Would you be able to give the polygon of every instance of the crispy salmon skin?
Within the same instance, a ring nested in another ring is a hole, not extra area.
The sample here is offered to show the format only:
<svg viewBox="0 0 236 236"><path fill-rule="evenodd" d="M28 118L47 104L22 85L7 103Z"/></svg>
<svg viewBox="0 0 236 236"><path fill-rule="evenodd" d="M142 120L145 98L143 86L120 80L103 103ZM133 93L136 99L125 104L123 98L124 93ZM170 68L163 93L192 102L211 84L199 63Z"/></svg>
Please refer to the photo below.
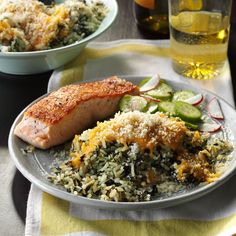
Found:
<svg viewBox="0 0 236 236"><path fill-rule="evenodd" d="M126 94L138 94L139 92L138 87L131 83L115 76L108 78L100 81L70 85L63 87L43 98L27 109L20 123L16 127L14 131L15 135L34 146L42 149L46 149L64 142L68 140L78 133L89 127L97 121L105 119L111 116L118 111L118 104L121 97Z"/></svg>

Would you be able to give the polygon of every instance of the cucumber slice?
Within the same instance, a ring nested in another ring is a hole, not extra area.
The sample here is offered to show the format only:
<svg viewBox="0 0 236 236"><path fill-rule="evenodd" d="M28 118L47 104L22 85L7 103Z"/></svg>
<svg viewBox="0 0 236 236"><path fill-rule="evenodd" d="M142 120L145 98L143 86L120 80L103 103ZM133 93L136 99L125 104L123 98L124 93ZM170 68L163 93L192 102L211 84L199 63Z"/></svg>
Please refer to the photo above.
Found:
<svg viewBox="0 0 236 236"><path fill-rule="evenodd" d="M196 123L200 121L202 115L199 109L195 107L188 103L181 101L176 101L175 104L175 111L176 115L182 119L183 120L192 123Z"/></svg>
<svg viewBox="0 0 236 236"><path fill-rule="evenodd" d="M159 102L158 106L158 110L165 113L169 113L169 114L173 115L177 114L175 112L175 103L168 101L161 101L163 102Z"/></svg>
<svg viewBox="0 0 236 236"><path fill-rule="evenodd" d="M196 95L193 91L189 90L180 90L182 91L178 91L174 93L173 97L173 101L184 101Z"/></svg>
<svg viewBox="0 0 236 236"><path fill-rule="evenodd" d="M146 108L148 103L145 98L138 96L124 95L121 100L120 99L119 106L120 110L125 112L130 111L134 111L136 110L141 111L145 111Z"/></svg>
<svg viewBox="0 0 236 236"><path fill-rule="evenodd" d="M158 103L156 102L149 102L148 105L146 112L152 114L156 113L158 110Z"/></svg>
<svg viewBox="0 0 236 236"><path fill-rule="evenodd" d="M146 94L152 97L162 100L167 100L171 99L171 98L173 94L173 90L171 86L165 83L161 82L157 88L149 91L144 94Z"/></svg>
<svg viewBox="0 0 236 236"><path fill-rule="evenodd" d="M190 123L185 121L185 125L190 129L197 130L198 129L198 125L196 124Z"/></svg>

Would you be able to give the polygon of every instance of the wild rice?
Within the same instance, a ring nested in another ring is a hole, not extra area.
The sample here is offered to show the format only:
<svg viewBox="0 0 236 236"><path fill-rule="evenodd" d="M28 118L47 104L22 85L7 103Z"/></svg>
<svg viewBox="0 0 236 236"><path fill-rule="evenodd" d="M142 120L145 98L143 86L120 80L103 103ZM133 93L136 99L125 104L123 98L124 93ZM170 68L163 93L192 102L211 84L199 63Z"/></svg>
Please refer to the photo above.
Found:
<svg viewBox="0 0 236 236"><path fill-rule="evenodd" d="M2 0L0 3L0 52L16 52L29 51L44 50L69 45L90 35L97 30L103 20L107 14L108 10L106 6L102 2L95 0L96 1L76 0L65 0L62 4L44 5L42 1L34 0L14 0L16 1L8 0Z"/></svg>
<svg viewBox="0 0 236 236"><path fill-rule="evenodd" d="M132 142L123 144L116 141L106 141L104 146L104 140L93 150L89 144L89 134L95 134L93 130L89 130L74 138L71 152L71 156L67 155L64 163L60 164L53 168L49 178L54 184L62 186L69 192L77 195L112 201L128 201L132 202L145 201L149 201L158 197L165 197L198 185L215 181L217 177L222 171L226 157L232 150L232 146L226 140L213 139L209 139L209 136L200 135L197 131L186 131L181 148L174 149L163 145L156 145L153 150L141 148L137 142ZM81 155L77 161L80 166L74 166L73 161ZM119 114L116 119L122 118L122 114ZM93 151L87 153L88 147ZM102 128L107 127L103 123ZM124 124L122 119L119 121Z"/></svg>

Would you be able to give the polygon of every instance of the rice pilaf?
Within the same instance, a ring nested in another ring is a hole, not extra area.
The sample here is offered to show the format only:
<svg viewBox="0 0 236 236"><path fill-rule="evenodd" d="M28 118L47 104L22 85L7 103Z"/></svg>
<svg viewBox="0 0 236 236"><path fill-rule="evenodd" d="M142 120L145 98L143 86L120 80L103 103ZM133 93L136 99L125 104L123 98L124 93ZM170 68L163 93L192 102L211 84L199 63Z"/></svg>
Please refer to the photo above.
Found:
<svg viewBox="0 0 236 236"><path fill-rule="evenodd" d="M224 160L224 157L232 151L232 146L226 140L211 139L208 134L203 134L198 131L190 131L181 119L158 112L154 114L143 113L138 111L133 112L117 113L114 118L103 122L98 122L94 128L86 130L80 135L76 135L72 143L71 150L63 163L52 168L52 172L49 178L54 184L63 186L67 191L77 195L111 201L128 201L132 202L145 201L149 201L158 196L167 195L171 195L194 185L207 184L214 181L219 177L221 173L217 166Z"/></svg>

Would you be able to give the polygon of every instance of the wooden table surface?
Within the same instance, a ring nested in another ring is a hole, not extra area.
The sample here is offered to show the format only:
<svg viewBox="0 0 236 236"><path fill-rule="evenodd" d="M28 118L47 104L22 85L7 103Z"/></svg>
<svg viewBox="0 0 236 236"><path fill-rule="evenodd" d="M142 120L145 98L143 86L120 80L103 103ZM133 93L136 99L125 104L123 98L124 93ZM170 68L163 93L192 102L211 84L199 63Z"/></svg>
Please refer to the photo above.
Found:
<svg viewBox="0 0 236 236"><path fill-rule="evenodd" d="M38 75L19 76L0 74L0 106L1 110L0 121L0 149L6 147L9 130L15 118L22 109L31 102L43 94L46 93L48 80L52 72L50 72ZM132 4L132 0L118 0L119 8L119 13L117 19L109 30L103 35L96 40L101 41L108 41L120 39L134 38L145 39L158 39L163 38L162 36L158 36L150 34L142 33L136 26L133 15ZM30 183L16 170L12 186L12 197L18 213L22 220L25 221L26 209L26 202L30 186ZM231 30L228 54L230 63L232 78L236 78L236 0L233 0L231 23ZM236 82L233 80L234 91L236 91ZM168 35L163 37L168 38ZM13 173L8 173L12 175Z"/></svg>

